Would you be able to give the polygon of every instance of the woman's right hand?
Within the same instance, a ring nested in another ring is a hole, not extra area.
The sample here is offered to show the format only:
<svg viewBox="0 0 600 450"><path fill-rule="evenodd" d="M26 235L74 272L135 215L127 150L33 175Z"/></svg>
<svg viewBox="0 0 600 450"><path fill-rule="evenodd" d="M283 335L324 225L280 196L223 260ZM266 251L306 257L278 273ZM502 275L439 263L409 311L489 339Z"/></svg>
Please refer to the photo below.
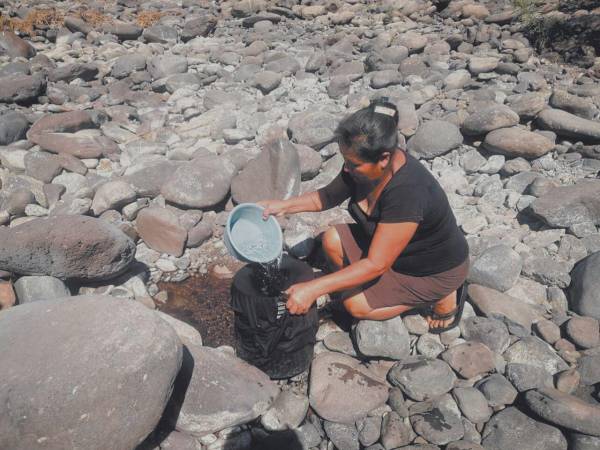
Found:
<svg viewBox="0 0 600 450"><path fill-rule="evenodd" d="M263 200L256 203L264 208L263 213L263 219L267 220L270 215L280 217L284 215L286 211L286 202L283 200Z"/></svg>

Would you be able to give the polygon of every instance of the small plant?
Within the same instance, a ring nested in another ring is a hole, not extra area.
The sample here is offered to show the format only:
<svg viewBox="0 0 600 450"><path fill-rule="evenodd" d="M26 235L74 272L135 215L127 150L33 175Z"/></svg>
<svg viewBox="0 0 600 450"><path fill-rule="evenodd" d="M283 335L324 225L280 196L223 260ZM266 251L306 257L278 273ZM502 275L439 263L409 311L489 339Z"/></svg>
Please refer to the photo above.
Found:
<svg viewBox="0 0 600 450"><path fill-rule="evenodd" d="M155 24L162 17L162 13L157 11L141 11L137 17L136 22L141 28L146 28Z"/></svg>
<svg viewBox="0 0 600 450"><path fill-rule="evenodd" d="M539 0L513 0L513 5L524 27L526 33L535 43L538 49L544 48L549 41L554 27L558 24L559 20L556 16L542 14L541 10L545 3Z"/></svg>

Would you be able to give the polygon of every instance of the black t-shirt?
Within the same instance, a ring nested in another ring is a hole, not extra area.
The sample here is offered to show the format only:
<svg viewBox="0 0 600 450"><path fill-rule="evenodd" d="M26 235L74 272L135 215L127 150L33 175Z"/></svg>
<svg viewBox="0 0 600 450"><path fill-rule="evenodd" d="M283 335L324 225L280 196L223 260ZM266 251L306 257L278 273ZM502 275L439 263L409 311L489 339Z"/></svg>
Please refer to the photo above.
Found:
<svg viewBox="0 0 600 450"><path fill-rule="evenodd" d="M406 153L406 162L392 177L382 191L370 215L365 214L356 202L356 185L353 179L343 170L329 185L319 190L322 199L326 208L339 204L350 196L348 208L351 216L360 226L368 247L378 223L415 222L419 224L413 237L392 266L395 271L414 276L425 276L440 273L451 269L463 263L468 256L468 244L459 228L444 191L432 174L416 159Z"/></svg>

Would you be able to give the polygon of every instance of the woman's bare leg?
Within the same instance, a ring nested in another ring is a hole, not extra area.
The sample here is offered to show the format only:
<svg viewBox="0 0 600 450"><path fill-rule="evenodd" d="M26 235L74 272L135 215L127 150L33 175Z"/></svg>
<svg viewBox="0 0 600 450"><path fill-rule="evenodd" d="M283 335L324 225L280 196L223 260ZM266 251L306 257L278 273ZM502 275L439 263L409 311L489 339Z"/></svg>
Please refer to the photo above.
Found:
<svg viewBox="0 0 600 450"><path fill-rule="evenodd" d="M369 320L386 320L397 316L413 308L413 306L407 305L398 305L373 309L369 305L363 292L361 292L347 299L343 303L345 308L354 318Z"/></svg>
<svg viewBox="0 0 600 450"><path fill-rule="evenodd" d="M441 315L446 314L456 309L457 303L457 292L455 291L436 302L433 308L436 313ZM454 319L453 317L449 319L445 320L434 320L431 316L427 316L426 319L428 322L430 328L436 328L445 327L451 324Z"/></svg>
<svg viewBox="0 0 600 450"><path fill-rule="evenodd" d="M321 240L324 253L332 271L340 270L344 264L343 260L344 254L343 248L340 237L335 227L331 227L323 233Z"/></svg>

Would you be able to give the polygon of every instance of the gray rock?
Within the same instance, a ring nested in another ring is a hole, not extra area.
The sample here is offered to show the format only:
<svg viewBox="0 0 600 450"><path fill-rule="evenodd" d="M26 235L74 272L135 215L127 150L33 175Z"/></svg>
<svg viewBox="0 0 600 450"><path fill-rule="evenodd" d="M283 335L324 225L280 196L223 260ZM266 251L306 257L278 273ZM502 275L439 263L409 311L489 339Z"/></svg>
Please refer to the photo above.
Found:
<svg viewBox="0 0 600 450"><path fill-rule="evenodd" d="M83 131L76 133L49 133L33 134L29 133L28 138L30 141L38 145L44 150L59 154L64 153L83 159L89 159L98 158L104 155L116 154L119 150L115 142L105 136L90 135Z"/></svg>
<svg viewBox="0 0 600 450"><path fill-rule="evenodd" d="M226 352L214 348L189 345L184 350L182 368L175 385L172 400L166 412L168 418L175 426L177 430L196 436L201 436L248 422L266 412L278 393L277 385L268 378L263 372Z"/></svg>
<svg viewBox="0 0 600 450"><path fill-rule="evenodd" d="M172 94L179 89L185 89L194 91L199 89L202 84L202 80L198 74L194 73L184 73L178 74L171 75L167 78L165 82L165 86L168 92Z"/></svg>
<svg viewBox="0 0 600 450"><path fill-rule="evenodd" d="M131 40L135 40L141 35L143 30L135 24L124 22L116 20L112 20L107 23L103 25L104 32L115 35L121 41Z"/></svg>
<svg viewBox="0 0 600 450"><path fill-rule="evenodd" d="M231 184L231 190L232 196L236 203L253 202L266 199L285 199L298 194L300 185L301 173L299 157L295 147L289 140L282 138L269 141L263 148L259 156L248 163L240 173L236 175Z"/></svg>
<svg viewBox="0 0 600 450"><path fill-rule="evenodd" d="M544 109L547 105L545 95L538 93L531 92L529 93L521 94L508 97L507 102L508 106L523 119L531 119L537 116L538 113Z"/></svg>
<svg viewBox="0 0 600 450"><path fill-rule="evenodd" d="M313 112L306 112L295 115L291 118L288 124L288 131L291 135L292 141L299 144L303 144L318 150L333 141L334 137L334 132L337 126L338 120L332 115L328 113L319 111Z"/></svg>
<svg viewBox="0 0 600 450"><path fill-rule="evenodd" d="M476 111L469 115L462 125L461 129L464 134L475 136L485 134L497 129L509 127L513 127L519 123L519 116L513 110L506 106L498 104L490 106L481 110Z"/></svg>
<svg viewBox="0 0 600 450"><path fill-rule="evenodd" d="M445 89L449 90L456 89L460 89L464 87L471 79L471 75L468 71L463 69L459 69L450 73L444 80Z"/></svg>
<svg viewBox="0 0 600 450"><path fill-rule="evenodd" d="M174 256L179 257L183 254L188 233L186 229L180 223L175 213L168 209L157 207L151 207L144 209L138 213L136 220L136 228L139 235L149 247L161 253L167 253Z"/></svg>
<svg viewBox="0 0 600 450"><path fill-rule="evenodd" d="M303 395L298 395L289 390L280 393L272 404L268 411L261 416L261 423L266 430L271 431L279 431L287 429L295 429L302 423L305 418L309 405L309 401L307 397Z"/></svg>
<svg viewBox="0 0 600 450"><path fill-rule="evenodd" d="M46 91L46 82L41 76L37 75L31 75L33 76L17 74L0 78L0 103L29 103L34 101Z"/></svg>
<svg viewBox="0 0 600 450"><path fill-rule="evenodd" d="M382 427L382 418L378 416L373 416L358 420L356 424L357 429L359 433L358 437L359 441L362 446L366 447L375 443L378 441L381 435Z"/></svg>
<svg viewBox="0 0 600 450"><path fill-rule="evenodd" d="M531 389L545 387L553 387L553 379L551 374L542 367L529 364L515 363L509 363L506 367L506 376L510 382L514 385L519 392L523 392Z"/></svg>
<svg viewBox="0 0 600 450"><path fill-rule="evenodd" d="M414 439L414 433L410 425L395 412L393 411L384 415L381 424L381 442L385 449L393 449L407 445Z"/></svg>
<svg viewBox="0 0 600 450"><path fill-rule="evenodd" d="M486 135L484 142L484 148L489 151L502 154L508 157L522 157L528 159L534 159L542 156L551 151L554 147L554 143L542 135L517 127L495 129Z"/></svg>
<svg viewBox="0 0 600 450"><path fill-rule="evenodd" d="M508 179L506 183L505 188L520 193L518 194L523 194L534 181L541 176L537 173L532 171L522 171L512 176Z"/></svg>
<svg viewBox="0 0 600 450"><path fill-rule="evenodd" d="M24 162L25 164L25 170L26 174L45 183L50 183L56 176L60 174L62 167L57 156L44 152L28 152L25 156Z"/></svg>
<svg viewBox="0 0 600 450"><path fill-rule="evenodd" d="M463 141L463 137L460 132L457 126L449 122L437 120L432 120L424 123L418 128L414 136L410 138L407 144L408 150L416 156L421 158L430 159L440 156L461 145Z"/></svg>
<svg viewBox="0 0 600 450"><path fill-rule="evenodd" d="M506 350L510 342L510 337L506 326L501 321L493 319L476 316L466 318L461 322L460 327L463 338L468 341L479 342L486 345L491 350L496 353L501 354Z"/></svg>
<svg viewBox="0 0 600 450"><path fill-rule="evenodd" d="M298 154L300 164L301 180L304 181L309 180L317 176L322 165L322 159L321 155L310 147L299 144L294 144Z"/></svg>
<svg viewBox="0 0 600 450"><path fill-rule="evenodd" d="M110 209L119 209L123 206L136 200L136 194L132 187L127 182L120 180L115 181L110 181L101 185L97 190L92 201L92 209L95 215L97 216Z"/></svg>
<svg viewBox="0 0 600 450"><path fill-rule="evenodd" d="M600 438L583 434L572 432L569 436L569 445L571 450L596 450L600 449Z"/></svg>
<svg viewBox="0 0 600 450"><path fill-rule="evenodd" d="M436 398L450 391L453 387L456 380L456 376L448 364L440 360L421 357L409 357L402 361L395 364L388 374L388 379L392 385L396 386L401 388L403 392L415 401L422 401Z"/></svg>
<svg viewBox="0 0 600 450"><path fill-rule="evenodd" d="M542 319L535 324L535 329L538 335L548 343L553 344L561 338L560 328L556 324L549 320L546 319Z"/></svg>
<svg viewBox="0 0 600 450"><path fill-rule="evenodd" d="M445 346L441 342L439 336L427 333L423 335L418 339L416 347L418 354L426 357L435 359L440 354L445 350Z"/></svg>
<svg viewBox="0 0 600 450"><path fill-rule="evenodd" d="M572 310L579 314L592 317L600 321L600 280L597 275L600 269L600 251L590 255L577 263L571 273L571 284L568 293L569 305Z"/></svg>
<svg viewBox="0 0 600 450"><path fill-rule="evenodd" d="M188 69L188 64L186 56L172 55L159 55L148 60L147 67L148 70L153 79L156 80L167 77L167 76L180 73L186 73Z"/></svg>
<svg viewBox="0 0 600 450"><path fill-rule="evenodd" d="M596 194L600 188L600 180L583 180L573 185L556 187L551 189L541 197L535 200L531 205L532 212L538 216L548 224L553 227L557 227L566 228L580 223L589 222L596 224L600 224L600 200Z"/></svg>
<svg viewBox="0 0 600 450"><path fill-rule="evenodd" d="M535 389L525 393L525 402L537 415L553 424L588 435L600 436L600 407L587 403L580 399L572 395L566 394L550 387L550 388Z"/></svg>
<svg viewBox="0 0 600 450"><path fill-rule="evenodd" d="M50 71L48 75L48 80L55 83L61 81L68 83L74 80L79 79L86 81L91 81L95 79L99 72L98 67L92 63L73 63L71 64L66 64L58 67Z"/></svg>
<svg viewBox="0 0 600 450"><path fill-rule="evenodd" d="M7 145L24 138L29 126L29 122L25 116L18 112L8 111L10 112L0 115L0 145Z"/></svg>
<svg viewBox="0 0 600 450"><path fill-rule="evenodd" d="M235 171L234 165L226 159L216 156L197 157L187 164L179 167L165 182L161 188L161 193L167 201L186 208L196 208L201 209L216 205L225 199L229 191Z"/></svg>
<svg viewBox="0 0 600 450"><path fill-rule="evenodd" d="M581 348L590 348L598 346L600 343L599 321L591 317L573 317L566 323L566 327L565 329L568 336L571 341Z"/></svg>
<svg viewBox="0 0 600 450"><path fill-rule="evenodd" d="M518 392L506 378L500 374L493 374L488 377L478 382L476 386L483 394L491 407L502 407L506 405L511 405L515 400L518 394Z"/></svg>
<svg viewBox="0 0 600 450"><path fill-rule="evenodd" d="M504 450L512 448L521 448L531 450L567 450L567 441L563 435L558 429L543 423L535 421L514 407L510 407L501 411L492 417L485 427L482 434L482 446L487 450Z"/></svg>
<svg viewBox="0 0 600 450"><path fill-rule="evenodd" d="M507 349L503 355L508 363L515 363L528 364L545 369L549 373L553 375L568 368L567 364L557 355L550 346L540 339L536 337L525 337L516 342Z"/></svg>
<svg viewBox="0 0 600 450"><path fill-rule="evenodd" d="M456 388L451 392L461 411L465 417L475 424L487 422L492 415L492 411L488 404L487 400L480 390L471 387L469 388Z"/></svg>
<svg viewBox="0 0 600 450"><path fill-rule="evenodd" d="M413 428L418 435L423 437L427 441L439 445L443 445L461 439L464 435L464 428L459 414L444 406L434 406L431 410L416 414L410 418Z"/></svg>
<svg viewBox="0 0 600 450"><path fill-rule="evenodd" d="M549 100L551 106L560 110L564 110L583 118L593 120L598 113L598 108L596 107L591 99L570 94L564 90L555 89Z"/></svg>
<svg viewBox="0 0 600 450"><path fill-rule="evenodd" d="M499 61L497 58L491 57L478 57L473 56L469 60L468 68L472 75L477 75L483 73L491 72L495 70L498 65Z"/></svg>
<svg viewBox="0 0 600 450"><path fill-rule="evenodd" d="M149 43L175 43L178 38L178 34L176 29L172 27L164 25L157 24L145 29L142 34L143 38Z"/></svg>
<svg viewBox="0 0 600 450"><path fill-rule="evenodd" d="M549 256L535 257L537 256L532 256L525 259L522 270L523 275L528 277L543 284L565 288L569 285L571 281L569 273L571 267L568 263Z"/></svg>
<svg viewBox="0 0 600 450"><path fill-rule="evenodd" d="M95 280L101 280L111 278L125 271L134 258L135 252L135 245L132 240L115 226L103 220L80 216L56 216L51 218L35 219L11 229L0 230L0 268L11 272L29 275L48 275L63 279L73 278Z"/></svg>
<svg viewBox="0 0 600 450"><path fill-rule="evenodd" d="M467 440L461 440L459 441L451 442L446 446L446 450L485 450L482 446L474 442L471 442Z"/></svg>
<svg viewBox="0 0 600 450"><path fill-rule="evenodd" d="M311 407L324 419L342 423L351 423L366 416L368 412L384 404L388 397L388 389L385 384L377 380L376 376L366 368L357 360L341 353L325 352L318 355L312 362L311 369L309 398Z"/></svg>
<svg viewBox="0 0 600 450"><path fill-rule="evenodd" d="M132 73L136 71L140 71L146 69L146 57L143 55L134 53L121 56L117 59L112 67L111 72L112 76L119 79L124 78L128 76Z"/></svg>
<svg viewBox="0 0 600 450"><path fill-rule="evenodd" d="M188 346L203 346L202 338L198 330L192 326L167 314L157 310L153 311L163 320L167 322L175 331L183 345Z"/></svg>
<svg viewBox="0 0 600 450"><path fill-rule="evenodd" d="M212 33L215 29L217 24L217 20L214 16L208 15L201 16L202 17L186 21L181 32L181 40L185 42L197 37L206 37Z"/></svg>
<svg viewBox="0 0 600 450"><path fill-rule="evenodd" d="M99 296L80 296L67 299L36 302L11 308L0 315L0 334L2 342L9 343L0 356L0 371L1 375L0 394L5 411L0 427L0 447L15 450L29 450L39 446L41 438L45 448L60 450L70 447L97 450L109 448L135 448L156 426L167 402L182 359L181 344L172 328L141 303ZM131 334L132 323L137 331Z"/></svg>
<svg viewBox="0 0 600 450"><path fill-rule="evenodd" d="M324 421L324 428L327 436L337 449L342 450L360 450L360 445L358 439L358 431L354 425L350 424L338 423L328 421Z"/></svg>
<svg viewBox="0 0 600 450"><path fill-rule="evenodd" d="M15 292L20 305L23 304L43 300L49 300L67 297L71 295L70 291L62 281L56 278L47 276L25 276L19 278L14 285Z"/></svg>
<svg viewBox="0 0 600 450"><path fill-rule="evenodd" d="M336 76L331 78L327 87L327 92L328 96L332 99L339 99L349 93L351 82L350 78L347 76Z"/></svg>
<svg viewBox="0 0 600 450"><path fill-rule="evenodd" d="M495 366L494 357L490 349L482 343L471 341L452 346L441 355L442 359L448 363L452 368L464 378L469 379L474 377L494 370Z"/></svg>
<svg viewBox="0 0 600 450"><path fill-rule="evenodd" d="M396 70L382 70L380 71L373 72L370 84L372 88L376 89L380 89L388 86L401 84L403 79L402 74Z"/></svg>
<svg viewBox="0 0 600 450"><path fill-rule="evenodd" d="M401 317L397 316L395 318L383 321L360 320L353 330L353 335L359 351L364 355L370 357L379 357L397 359L402 359L410 354L410 339Z"/></svg>
<svg viewBox="0 0 600 450"><path fill-rule="evenodd" d="M327 335L323 341L323 343L327 349L338 352L346 354L353 357L357 356L355 349L349 334L343 331L333 331Z"/></svg>
<svg viewBox="0 0 600 450"><path fill-rule="evenodd" d="M581 376L581 383L586 386L590 386L600 382L600 355L585 355L578 359L577 364L577 369Z"/></svg>
<svg viewBox="0 0 600 450"><path fill-rule="evenodd" d="M4 54L11 57L20 57L29 59L35 56L36 52L34 48L31 44L17 36L16 34L9 30L0 31L0 53Z"/></svg>
<svg viewBox="0 0 600 450"><path fill-rule="evenodd" d="M590 120L579 117L568 112L556 109L547 109L539 113L536 123L542 128L553 131L560 136L564 136L577 139L584 142L595 143L600 143L600 122Z"/></svg>
<svg viewBox="0 0 600 450"><path fill-rule="evenodd" d="M469 271L468 278L469 282L481 285L503 292L511 288L517 281L521 272L522 262L520 255L507 245L496 245L487 249L475 259Z"/></svg>
<svg viewBox="0 0 600 450"><path fill-rule="evenodd" d="M266 95L275 89L281 84L282 74L270 71L263 71L256 74L253 79L251 85L257 88L265 95Z"/></svg>
<svg viewBox="0 0 600 450"><path fill-rule="evenodd" d="M468 288L468 294L474 305L480 311L487 317L495 318L496 317L506 317L524 327L525 329L530 330L533 322L541 315L541 311L537 307L527 304L520 300L492 289L479 285L471 284Z"/></svg>

